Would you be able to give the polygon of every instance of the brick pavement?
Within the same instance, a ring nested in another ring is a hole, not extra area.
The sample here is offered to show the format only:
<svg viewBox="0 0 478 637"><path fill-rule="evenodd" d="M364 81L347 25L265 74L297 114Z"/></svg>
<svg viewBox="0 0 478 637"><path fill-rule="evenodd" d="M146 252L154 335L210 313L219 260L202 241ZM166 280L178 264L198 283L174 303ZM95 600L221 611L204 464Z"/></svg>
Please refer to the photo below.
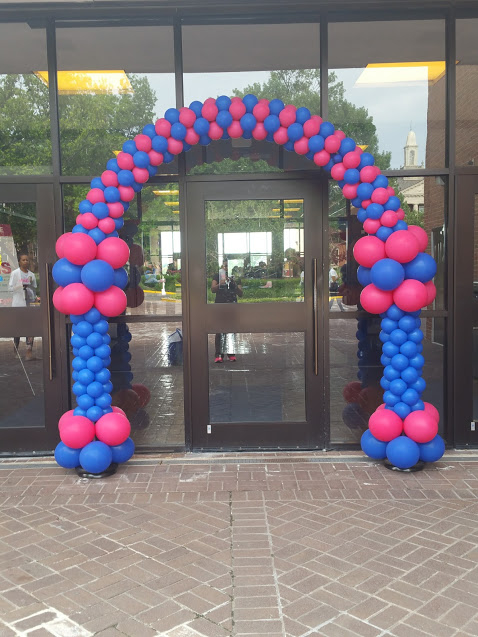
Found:
<svg viewBox="0 0 478 637"><path fill-rule="evenodd" d="M462 452L448 453L442 461L414 475L392 472L358 454L345 452L331 456L323 453L138 455L109 479L88 481L55 466L51 459L2 460L0 468L0 636L57 637L139 637L316 636L470 637L478 635L477 503L478 455Z"/></svg>

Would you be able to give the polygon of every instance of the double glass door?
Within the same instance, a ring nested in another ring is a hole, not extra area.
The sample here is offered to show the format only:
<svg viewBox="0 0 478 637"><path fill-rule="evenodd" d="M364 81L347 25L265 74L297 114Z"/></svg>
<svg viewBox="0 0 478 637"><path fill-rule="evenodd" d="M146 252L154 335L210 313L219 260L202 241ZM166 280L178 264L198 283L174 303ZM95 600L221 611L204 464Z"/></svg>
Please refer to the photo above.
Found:
<svg viewBox="0 0 478 637"><path fill-rule="evenodd" d="M59 314L53 311L51 296L53 289L51 278L51 265L55 259L54 252L55 238L58 234L54 219L53 188L49 184L8 185L2 184L0 188L0 433L0 453L43 451L51 450L56 444L58 419L61 414L67 392L62 392L62 368L67 364L60 357L60 343Z"/></svg>
<svg viewBox="0 0 478 637"><path fill-rule="evenodd" d="M322 188L318 182L281 179L266 181L190 181L186 182L187 208L186 216L188 269L190 343L192 446L196 449L245 449L316 448L323 444L325 430L323 344L322 340L324 296L322 253Z"/></svg>

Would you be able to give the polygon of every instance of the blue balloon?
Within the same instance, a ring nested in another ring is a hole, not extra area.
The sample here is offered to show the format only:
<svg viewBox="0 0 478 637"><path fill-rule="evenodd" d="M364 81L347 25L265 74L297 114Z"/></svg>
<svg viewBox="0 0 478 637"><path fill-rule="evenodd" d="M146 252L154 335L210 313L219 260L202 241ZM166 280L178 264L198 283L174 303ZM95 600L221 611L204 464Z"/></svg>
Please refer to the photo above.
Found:
<svg viewBox="0 0 478 637"><path fill-rule="evenodd" d="M116 158L113 158L109 159L106 165L107 170L110 170L117 173L120 171Z"/></svg>
<svg viewBox="0 0 478 637"><path fill-rule="evenodd" d="M74 381L78 381L79 380L78 376L79 372L75 370L72 373L72 378Z"/></svg>
<svg viewBox="0 0 478 637"><path fill-rule="evenodd" d="M103 393L95 399L95 404L98 406L103 409L104 409L110 406L112 401L111 395L108 393Z"/></svg>
<svg viewBox="0 0 478 637"><path fill-rule="evenodd" d="M87 362L83 359L78 356L72 360L72 366L74 370L79 371L86 368L87 366Z"/></svg>
<svg viewBox="0 0 478 637"><path fill-rule="evenodd" d="M172 124L179 122L180 113L179 113L178 109L174 108L170 108L166 110L164 117L166 120Z"/></svg>
<svg viewBox="0 0 478 637"><path fill-rule="evenodd" d="M86 417L88 418L93 422L95 422L99 420L103 415L103 410L99 407L95 405L91 406L87 411Z"/></svg>
<svg viewBox="0 0 478 637"><path fill-rule="evenodd" d="M384 318L381 322L381 326L382 330L389 334L394 330L397 329L398 325L397 321L394 321L388 318Z"/></svg>
<svg viewBox="0 0 478 637"><path fill-rule="evenodd" d="M403 266L394 259L384 258L376 262L371 269L371 280L374 285L381 290L388 291L394 290L403 282L405 274Z"/></svg>
<svg viewBox="0 0 478 637"><path fill-rule="evenodd" d="M103 202L96 202L92 207L92 213L99 219L103 219L109 216L109 210L107 204Z"/></svg>
<svg viewBox="0 0 478 637"><path fill-rule="evenodd" d="M340 149L339 148L339 153L343 156L349 152L354 151L356 147L356 143L355 142L352 138L346 137L345 138L341 140Z"/></svg>
<svg viewBox="0 0 478 637"><path fill-rule="evenodd" d="M399 198L395 196L391 196L388 200L385 205L385 209L397 211L400 207L401 203Z"/></svg>
<svg viewBox="0 0 478 637"><path fill-rule="evenodd" d="M82 320L75 325L73 330L75 335L85 339L92 333L93 329L92 325L84 320ZM83 345L87 343L82 343Z"/></svg>
<svg viewBox="0 0 478 637"><path fill-rule="evenodd" d="M403 380L407 385L412 385L410 384L415 383L418 378L418 373L416 369L410 366L406 368L401 372L401 377Z"/></svg>
<svg viewBox="0 0 478 637"><path fill-rule="evenodd" d="M391 358L387 356L384 354L383 353L380 359L381 364L385 367L390 365L391 363Z"/></svg>
<svg viewBox="0 0 478 637"><path fill-rule="evenodd" d="M232 124L233 120L233 118L230 112L226 110L220 110L216 118L216 122L218 126L220 126L223 130L227 130L228 127Z"/></svg>
<svg viewBox="0 0 478 637"><path fill-rule="evenodd" d="M381 218L384 212L384 207L381 205L377 203L372 203L367 206L366 210L367 214L367 217L371 219L377 220Z"/></svg>
<svg viewBox="0 0 478 637"><path fill-rule="evenodd" d="M103 335L107 334L109 327L109 326L108 322L104 319L100 319L98 322L93 325L93 330L98 333L102 335Z"/></svg>
<svg viewBox="0 0 478 637"><path fill-rule="evenodd" d="M203 146L206 146L210 144L212 140L211 139L208 135L202 135L199 140L199 144ZM172 157L174 157L173 155Z"/></svg>
<svg viewBox="0 0 478 637"><path fill-rule="evenodd" d="M79 205L79 212L83 214L84 213L91 212L92 210L92 205L93 205L90 201L85 199L86 200L81 201Z"/></svg>
<svg viewBox="0 0 478 637"><path fill-rule="evenodd" d="M387 444L386 453L387 457L391 464L401 469L408 469L414 466L418 461L420 457L420 450L418 444L406 436L399 436Z"/></svg>
<svg viewBox="0 0 478 637"><path fill-rule="evenodd" d="M400 230L407 230L408 226L408 225L405 221L401 220L400 219L394 227L393 225L393 230L394 232Z"/></svg>
<svg viewBox="0 0 478 637"><path fill-rule="evenodd" d="M385 355L392 358L399 354L399 347L391 342L392 341L388 341L383 344L382 350Z"/></svg>
<svg viewBox="0 0 478 637"><path fill-rule="evenodd" d="M323 137L320 135L313 135L309 140L308 147L309 145L309 150L314 153L314 154L323 150L325 141Z"/></svg>
<svg viewBox="0 0 478 637"><path fill-rule="evenodd" d="M425 390L426 386L426 382L422 377L418 377L417 380L409 385L411 389L413 389L419 393L420 394Z"/></svg>
<svg viewBox="0 0 478 637"><path fill-rule="evenodd" d="M70 318L71 322L75 325L81 321L84 320L84 315L78 315L70 314Z"/></svg>
<svg viewBox="0 0 478 637"><path fill-rule="evenodd" d="M362 199L359 197L357 197L351 200L352 207L353 206L357 208L361 208L362 203ZM313 157L312 158L313 160Z"/></svg>
<svg viewBox="0 0 478 637"><path fill-rule="evenodd" d="M115 230L117 231L121 229L124 225L124 219L122 218L117 218L115 219L114 220L115 226ZM110 233L111 235L114 233Z"/></svg>
<svg viewBox="0 0 478 637"><path fill-rule="evenodd" d="M374 165L375 160L372 154L365 152L361 154L360 159L359 170L366 166L369 166Z"/></svg>
<svg viewBox="0 0 478 637"><path fill-rule="evenodd" d="M87 394L93 398L97 398L101 395L103 394L103 385L95 380L87 386Z"/></svg>
<svg viewBox="0 0 478 637"><path fill-rule="evenodd" d="M79 349L79 356L85 360L88 361L93 355L94 357L94 350L90 347L87 345L85 345L80 348Z"/></svg>
<svg viewBox="0 0 478 637"><path fill-rule="evenodd" d="M361 285L365 287L371 283L371 269L363 266L359 266L357 270L357 278Z"/></svg>
<svg viewBox="0 0 478 637"><path fill-rule="evenodd" d="M357 191L357 196L358 196L364 200L370 199L371 196L374 190L372 184L368 183L362 183L358 186Z"/></svg>
<svg viewBox="0 0 478 637"><path fill-rule="evenodd" d="M194 122L193 127L196 133L201 136L206 136L209 131L210 125L209 121L202 117L200 117Z"/></svg>
<svg viewBox="0 0 478 637"><path fill-rule="evenodd" d="M421 369L425 363L425 359L424 358L421 354L418 354L411 359L410 360L410 364L411 366L416 368L417 369Z"/></svg>
<svg viewBox="0 0 478 637"><path fill-rule="evenodd" d="M99 333L95 332L94 332L88 336L86 340L87 340L87 345L88 345L94 349L98 348L101 345L103 345L103 335Z"/></svg>
<svg viewBox="0 0 478 637"><path fill-rule="evenodd" d="M227 96L223 95L216 98L216 107L217 107L219 111L227 111L229 108L232 102L230 98Z"/></svg>
<svg viewBox="0 0 478 637"><path fill-rule="evenodd" d="M76 334L73 334L70 340L70 342L73 348L78 349L83 346L87 344L86 339Z"/></svg>
<svg viewBox="0 0 478 637"><path fill-rule="evenodd" d="M112 454L112 458L113 462L120 463L126 462L131 458L134 453L135 447L133 440L129 436L122 444L111 447Z"/></svg>
<svg viewBox="0 0 478 637"><path fill-rule="evenodd" d="M360 179L360 175L358 170L356 169L347 169L345 172L344 177L344 181L348 184L354 184L358 183Z"/></svg>
<svg viewBox="0 0 478 637"><path fill-rule="evenodd" d="M430 281L435 275L437 271L437 265L432 256L426 253L420 253L413 260L405 264L404 265L405 275L407 279L416 279L424 283Z"/></svg>
<svg viewBox="0 0 478 637"><path fill-rule="evenodd" d="M400 309L394 304L390 306L390 307L386 312L386 316L391 319L395 321L399 321L405 314L405 312Z"/></svg>
<svg viewBox="0 0 478 637"><path fill-rule="evenodd" d="M83 409L79 407L76 407L73 412L73 415L77 416L77 415L86 417L86 410Z"/></svg>
<svg viewBox="0 0 478 637"><path fill-rule="evenodd" d="M411 411L423 411L425 406L423 401L422 400L418 400L415 404L411 406Z"/></svg>
<svg viewBox="0 0 478 637"><path fill-rule="evenodd" d="M110 354L110 347L107 345L102 343L102 344L97 347L94 352L95 356L96 356L102 359L107 358Z"/></svg>
<svg viewBox="0 0 478 637"><path fill-rule="evenodd" d="M387 188L389 184L388 179L388 178L381 174L377 176L377 177L372 183L374 187L374 189L377 188Z"/></svg>
<svg viewBox="0 0 478 637"><path fill-rule="evenodd" d="M112 461L112 453L110 447L104 443L99 441L93 441L84 447L80 452L79 458L80 464L85 471L94 474L102 473L108 468Z"/></svg>
<svg viewBox="0 0 478 637"><path fill-rule="evenodd" d="M85 394L87 390L86 386L79 382L75 382L72 387L72 391L77 397L81 396Z"/></svg>
<svg viewBox="0 0 478 637"><path fill-rule="evenodd" d="M194 100L189 106L189 108L195 113L197 117L200 117L201 115L203 105L200 101Z"/></svg>
<svg viewBox="0 0 478 637"><path fill-rule="evenodd" d="M154 124L148 124L143 127L142 132L145 136L146 135L152 139L153 139L156 134L155 128Z"/></svg>
<svg viewBox="0 0 478 637"><path fill-rule="evenodd" d="M122 148L123 152L133 155L137 152L137 148L135 142L132 140L128 140L123 143Z"/></svg>
<svg viewBox="0 0 478 637"><path fill-rule="evenodd" d="M264 127L267 132L272 134L277 131L280 127L281 126L279 118L277 115L272 114L268 116L267 116L264 121Z"/></svg>
<svg viewBox="0 0 478 637"><path fill-rule="evenodd" d="M146 152L142 151L137 151L133 156L133 161L136 167L141 168L146 168L150 165L150 160L149 156Z"/></svg>
<svg viewBox="0 0 478 637"><path fill-rule="evenodd" d="M435 462L439 460L443 455L445 451L445 443L441 436L437 434L432 440L426 443L418 443L419 450L420 456L420 460L427 462Z"/></svg>
<svg viewBox="0 0 478 637"><path fill-rule="evenodd" d="M80 370L78 373L78 381L84 385L86 386L90 383L95 380L95 376L94 373L86 368L87 369Z"/></svg>
<svg viewBox="0 0 478 637"><path fill-rule="evenodd" d="M159 153L163 153L167 151L168 147L168 143L167 139L163 136L157 135L152 141L152 149Z"/></svg>
<svg viewBox="0 0 478 637"><path fill-rule="evenodd" d="M290 140L294 142L302 138L304 134L303 128L302 124L298 123L294 123L289 126L288 125L287 131L289 139Z"/></svg>
<svg viewBox="0 0 478 637"><path fill-rule="evenodd" d="M254 130L257 124L257 122L256 118L252 114L248 112L240 119L240 124L245 134L249 133Z"/></svg>
<svg viewBox="0 0 478 637"><path fill-rule="evenodd" d="M118 181L121 186L123 186L127 187L132 186L135 180L132 171L128 170L121 170L118 174Z"/></svg>
<svg viewBox="0 0 478 637"><path fill-rule="evenodd" d="M335 128L332 123L325 121L323 121L320 126L319 133L324 139L331 135L335 132Z"/></svg>
<svg viewBox="0 0 478 637"><path fill-rule="evenodd" d="M411 409L409 405L408 405L402 401L400 401L393 407L393 411L401 418L404 419L411 413Z"/></svg>
<svg viewBox="0 0 478 637"><path fill-rule="evenodd" d="M104 393L109 394L113 391L113 385L110 381L106 381L108 382L104 383L103 388Z"/></svg>
<svg viewBox="0 0 478 637"><path fill-rule="evenodd" d="M379 335L379 338L382 343L388 342L390 339L390 335L382 330L381 331Z"/></svg>
<svg viewBox="0 0 478 637"><path fill-rule="evenodd" d="M398 353L392 357L392 361L391 363L393 367L397 370L402 371L407 367L409 366L409 361L407 357L402 354ZM384 345L384 347L389 344L388 343Z"/></svg>
<svg viewBox="0 0 478 637"><path fill-rule="evenodd" d="M404 316L400 319L398 324L400 328L404 331L408 333L412 332L416 327L416 319L408 315L407 315L405 316Z"/></svg>
<svg viewBox="0 0 478 637"><path fill-rule="evenodd" d="M67 446L62 442L59 442L55 449L54 456L56 461L58 465L66 469L71 469L75 468L79 465L79 461L80 449L74 449Z"/></svg>
<svg viewBox="0 0 478 637"><path fill-rule="evenodd" d="M368 456L374 459L384 459L386 456L386 451L387 443L380 441L374 437L368 428L362 435L361 440L361 447L363 452Z"/></svg>
<svg viewBox="0 0 478 637"><path fill-rule="evenodd" d="M107 186L109 187L106 187L104 192L105 200L108 202L112 203L120 201L121 198L120 193L117 187L111 186Z"/></svg>
<svg viewBox="0 0 478 637"><path fill-rule="evenodd" d="M79 407L80 408L86 412L88 409L94 405L94 399L86 393L77 397L77 403Z"/></svg>
<svg viewBox="0 0 478 637"><path fill-rule="evenodd" d="M271 100L269 104L269 107L271 114L275 115L279 115L279 113L283 110L285 106L283 101L279 99L275 98L276 99Z"/></svg>
<svg viewBox="0 0 478 637"><path fill-rule="evenodd" d="M402 402L403 402L411 407L413 405L417 402L420 398L419 394L413 389L408 388L402 395L401 398Z"/></svg>
<svg viewBox="0 0 478 637"><path fill-rule="evenodd" d="M106 237L106 234L97 227L93 229L89 231L88 230L88 235L94 240L97 245L103 241Z"/></svg>
<svg viewBox="0 0 478 637"><path fill-rule="evenodd" d="M84 316L84 320L94 325L94 324L98 322L102 317L100 313L96 308L91 308Z"/></svg>
<svg viewBox="0 0 478 637"><path fill-rule="evenodd" d="M86 362L86 364L87 368L96 374L102 370L104 366L103 361L102 359L96 356L91 356Z"/></svg>
<svg viewBox="0 0 478 637"><path fill-rule="evenodd" d="M171 136L175 139L181 141L185 139L187 132L186 126L185 125L179 122L177 122L172 125L171 130Z"/></svg>
<svg viewBox="0 0 478 637"><path fill-rule="evenodd" d="M386 405L393 407L400 401L400 398L394 394L390 391L385 391L384 395L383 396L383 400Z"/></svg>
<svg viewBox="0 0 478 637"><path fill-rule="evenodd" d="M384 226L381 226L374 235L382 241L385 242L388 238L393 232L392 229Z"/></svg>
<svg viewBox="0 0 478 637"><path fill-rule="evenodd" d="M111 341L111 338L109 334L103 334L103 343L107 345L109 345Z"/></svg>
<svg viewBox="0 0 478 637"><path fill-rule="evenodd" d="M414 357L414 356L418 354L417 344L411 341L407 340L400 348L400 353L401 353L410 359Z"/></svg>
<svg viewBox="0 0 478 637"><path fill-rule="evenodd" d="M114 282L114 271L112 266L104 260L98 259L94 259L84 265L81 271L81 280L86 287L94 292L101 292L110 288Z"/></svg>
<svg viewBox="0 0 478 637"><path fill-rule="evenodd" d="M384 375L380 380L380 386L386 391L390 389L390 385L391 383Z"/></svg>
<svg viewBox="0 0 478 637"><path fill-rule="evenodd" d="M417 344L421 343L424 337L424 335L421 329L416 328L411 331L408 335L408 339L413 342Z"/></svg>
<svg viewBox="0 0 478 637"><path fill-rule="evenodd" d="M283 146L284 149L290 152L294 151L294 142L293 142L289 140Z"/></svg>
<svg viewBox="0 0 478 637"><path fill-rule="evenodd" d="M79 233L88 234L88 230L81 225L82 224L76 224L72 229L72 233Z"/></svg>
<svg viewBox="0 0 478 637"><path fill-rule="evenodd" d="M391 342L395 345L400 346L407 341L407 335L404 331L400 329L396 329L391 332L390 337Z"/></svg>
<svg viewBox="0 0 478 637"><path fill-rule="evenodd" d="M296 112L296 121L300 123L301 124L303 124L311 118L311 113L309 109L305 107L299 107Z"/></svg>
<svg viewBox="0 0 478 637"><path fill-rule="evenodd" d="M111 377L111 373L109 369L105 368L103 368L103 369L96 373L93 379L103 384L109 381Z"/></svg>
<svg viewBox="0 0 478 637"><path fill-rule="evenodd" d="M397 379L400 378L400 371L397 370L390 365L387 365L384 369L384 376L387 380L392 381Z"/></svg>
<svg viewBox="0 0 478 637"><path fill-rule="evenodd" d="M400 397L407 389L407 385L405 381L400 378L397 379L390 382L390 391L396 396Z"/></svg>
<svg viewBox="0 0 478 637"><path fill-rule="evenodd" d="M96 177L92 179L90 183L92 189L95 188L100 189L104 191L105 190L105 186L102 182L100 177Z"/></svg>

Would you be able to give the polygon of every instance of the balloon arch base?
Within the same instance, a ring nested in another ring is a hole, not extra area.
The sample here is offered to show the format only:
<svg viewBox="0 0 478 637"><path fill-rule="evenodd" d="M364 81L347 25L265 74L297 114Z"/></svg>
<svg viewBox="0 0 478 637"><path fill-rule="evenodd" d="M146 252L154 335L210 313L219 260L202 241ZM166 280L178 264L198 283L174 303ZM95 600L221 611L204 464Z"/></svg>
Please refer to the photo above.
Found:
<svg viewBox="0 0 478 637"><path fill-rule="evenodd" d="M107 469L100 473L92 473L84 469L80 466L75 468L77 474L80 478L91 479L100 479L112 476L116 473L118 467L118 463L111 463Z"/></svg>
<svg viewBox="0 0 478 637"><path fill-rule="evenodd" d="M393 464L388 460L384 460L383 465L387 470L396 471L404 473L412 473L421 471L425 468L426 462L419 460L416 464L411 467L402 469L403 468L398 467Z"/></svg>

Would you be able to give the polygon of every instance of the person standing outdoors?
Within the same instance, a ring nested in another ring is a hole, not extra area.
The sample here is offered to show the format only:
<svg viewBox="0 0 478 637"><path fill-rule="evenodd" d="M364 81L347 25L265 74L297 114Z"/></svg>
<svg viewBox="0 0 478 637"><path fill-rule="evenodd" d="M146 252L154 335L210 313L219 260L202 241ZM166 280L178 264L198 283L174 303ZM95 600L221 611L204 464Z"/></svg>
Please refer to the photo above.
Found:
<svg viewBox="0 0 478 637"><path fill-rule="evenodd" d="M215 294L215 303L237 303L237 298L243 296L243 292L241 279L237 279L233 276L229 277L228 272L228 260L224 258L222 266L219 271L212 279L211 288L212 293ZM215 337L215 363L223 363L226 353L230 362L236 362L235 349L235 334L231 333L217 333Z"/></svg>
<svg viewBox="0 0 478 637"><path fill-rule="evenodd" d="M37 293L37 284L35 274L29 270L30 263L29 254L23 253L19 255L19 267L12 271L9 281L8 288L12 293L12 307L25 307L38 300ZM25 357L27 361L33 360L33 346L34 338L27 335L26 340L27 349ZM17 353L21 337L14 337L14 348Z"/></svg>

